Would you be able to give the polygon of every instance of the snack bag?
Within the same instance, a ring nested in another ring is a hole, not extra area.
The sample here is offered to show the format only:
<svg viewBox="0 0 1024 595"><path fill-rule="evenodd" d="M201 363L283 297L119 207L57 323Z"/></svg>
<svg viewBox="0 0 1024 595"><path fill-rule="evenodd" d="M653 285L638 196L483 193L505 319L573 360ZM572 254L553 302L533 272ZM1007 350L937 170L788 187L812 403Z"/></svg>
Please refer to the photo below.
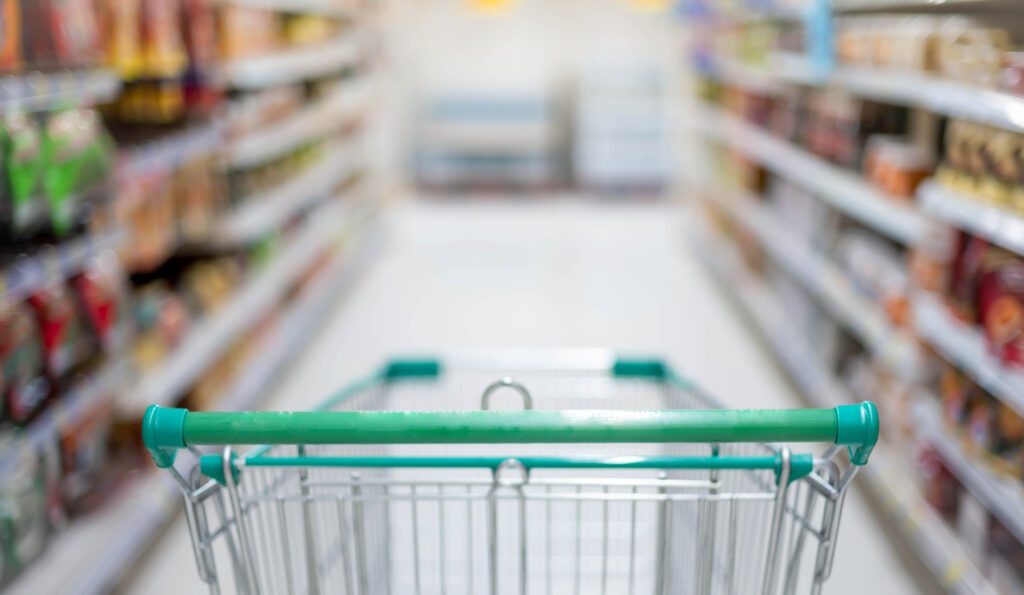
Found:
<svg viewBox="0 0 1024 595"><path fill-rule="evenodd" d="M1005 363L1012 366L1024 366L1024 260L1010 253L1000 250L991 249L985 261L978 286L978 309L983 328L991 350Z"/></svg>
<svg viewBox="0 0 1024 595"><path fill-rule="evenodd" d="M4 395L7 402L7 416L15 423L20 424L29 421L34 414L39 411L51 394L51 384L45 373L45 354L42 341L42 337L31 309L24 303L3 306L0 310L0 357L3 363Z"/></svg>
<svg viewBox="0 0 1024 595"><path fill-rule="evenodd" d="M17 70L21 65L21 12L18 0L0 0L0 72L9 72Z"/></svg>

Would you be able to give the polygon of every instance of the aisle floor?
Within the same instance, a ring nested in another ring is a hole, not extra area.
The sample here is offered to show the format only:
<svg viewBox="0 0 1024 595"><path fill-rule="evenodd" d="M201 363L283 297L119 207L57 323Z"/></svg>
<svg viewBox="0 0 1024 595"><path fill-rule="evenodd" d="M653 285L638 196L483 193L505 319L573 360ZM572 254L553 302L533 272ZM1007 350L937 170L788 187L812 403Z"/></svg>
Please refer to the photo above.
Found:
<svg viewBox="0 0 1024 595"><path fill-rule="evenodd" d="M267 407L291 410L311 405L394 354L431 354L450 349L515 348L611 348L623 353L663 355L730 407L798 406L799 398L685 243L683 214L675 207L661 204L629 206L576 201L491 203L412 203L393 210L386 226L388 236L380 255L345 300L338 304L297 364L276 389ZM848 499L834 575L825 593L917 593L917 589L859 493ZM129 593L161 594L201 592L182 517L139 568Z"/></svg>

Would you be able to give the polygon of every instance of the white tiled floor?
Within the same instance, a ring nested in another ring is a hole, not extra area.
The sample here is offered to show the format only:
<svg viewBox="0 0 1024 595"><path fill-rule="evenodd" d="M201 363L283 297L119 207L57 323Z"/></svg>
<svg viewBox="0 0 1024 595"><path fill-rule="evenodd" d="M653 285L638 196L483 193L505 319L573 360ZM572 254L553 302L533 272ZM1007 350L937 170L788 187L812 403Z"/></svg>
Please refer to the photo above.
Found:
<svg viewBox="0 0 1024 595"><path fill-rule="evenodd" d="M739 407L797 406L797 397L689 250L679 209L664 205L620 206L566 201L532 202L515 204L495 202L422 203L402 207L392 214L390 238L379 260L323 325L323 330L271 398L270 408L303 408L394 354L429 354L452 348L557 348L608 347L625 353L662 355L726 404ZM826 593L913 593L917 590L858 494L849 499L834 575ZM197 592L199 588L183 523L179 522L141 567L129 591L150 594Z"/></svg>

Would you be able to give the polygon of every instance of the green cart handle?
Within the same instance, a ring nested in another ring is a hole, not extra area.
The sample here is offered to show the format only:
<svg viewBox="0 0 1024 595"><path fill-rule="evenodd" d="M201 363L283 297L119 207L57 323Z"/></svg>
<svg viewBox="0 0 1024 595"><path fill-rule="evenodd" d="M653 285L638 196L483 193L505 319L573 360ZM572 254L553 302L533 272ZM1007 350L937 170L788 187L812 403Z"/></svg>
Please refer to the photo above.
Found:
<svg viewBox="0 0 1024 595"><path fill-rule="evenodd" d="M852 464L865 465L879 435L878 412L873 402L845 405L827 409L771 410L694 410L638 411L571 410L408 412L377 411L369 412L192 412L185 409L149 406L142 422L143 441L159 467L171 467L178 448L203 445L415 444L574 443L697 443L828 442L849 447Z"/></svg>

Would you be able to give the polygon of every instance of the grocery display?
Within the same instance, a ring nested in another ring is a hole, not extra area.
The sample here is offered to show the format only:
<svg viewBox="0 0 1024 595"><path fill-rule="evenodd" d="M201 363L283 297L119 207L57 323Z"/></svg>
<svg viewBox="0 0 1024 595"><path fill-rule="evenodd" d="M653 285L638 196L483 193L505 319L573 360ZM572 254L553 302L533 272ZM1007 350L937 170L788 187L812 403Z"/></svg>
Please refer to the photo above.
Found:
<svg viewBox="0 0 1024 595"><path fill-rule="evenodd" d="M1024 594L1024 15L1012 0L0 0L0 592L7 594L449 592L861 593ZM489 427L484 445L450 428L463 415ZM410 411L399 429L373 411ZM813 439L826 455L807 456L796 443ZM614 406L674 410L616 415ZM738 418L748 446L732 452ZM524 419L551 424L520 433Z"/></svg>
<svg viewBox="0 0 1024 595"><path fill-rule="evenodd" d="M716 230L702 233L701 252L739 251L736 260L704 259L735 293L758 292L738 300L809 398L821 400L826 385L834 402L851 402L868 395L881 395L879 407L891 422L882 448L888 463L871 476L872 493L883 502L900 501L889 510L898 519L913 518L900 532L943 588L960 593L1017 593L1024 587L1020 553L1024 539L1021 449L1023 401L1019 355L1021 228L1019 223L1020 127L1016 117L1021 19L1011 11L954 6L941 15L911 6L899 14L878 12L884 4L859 7L854 13L809 2L794 17L791 6L754 21L697 1L686 11L692 24L691 63L697 76L694 127L710 169L690 182L706 221ZM790 342L813 347L814 355L793 356ZM904 341L906 359L893 359L892 344ZM938 535L949 535L943 548L928 544Z"/></svg>
<svg viewBox="0 0 1024 595"><path fill-rule="evenodd" d="M0 101L3 105L0 141L0 237L0 350L2 358L0 421L0 586L42 592L101 589L115 581L141 548L124 549L121 559L110 558L111 539L98 532L88 545L105 558L60 578L63 586L31 587L59 557L84 561L92 554L74 545L96 516L121 515L140 546L156 536L156 515L168 513L157 497L138 508L125 507L122 500L140 488L140 475L151 474L131 431L140 421L130 402L147 387L160 384L168 402L212 409L254 403L286 363L299 337L278 327L309 319L308 309L323 311L343 287L372 233L376 207L358 136L373 124L365 109L372 94L373 59L365 56L254 94L235 87L226 72L237 59L270 56L335 40L354 41L353 17L366 8L347 2L348 10L331 13L256 9L205 0L46 0L0 2ZM224 233L262 193L273 199L274 188L305 184L313 195L223 242ZM321 104L305 137L295 139L279 153L256 159L244 157L245 146L311 106ZM265 381L259 386L241 381L257 365ZM201 354L201 360L176 373L187 353ZM168 374L178 374L173 385L162 385Z"/></svg>

